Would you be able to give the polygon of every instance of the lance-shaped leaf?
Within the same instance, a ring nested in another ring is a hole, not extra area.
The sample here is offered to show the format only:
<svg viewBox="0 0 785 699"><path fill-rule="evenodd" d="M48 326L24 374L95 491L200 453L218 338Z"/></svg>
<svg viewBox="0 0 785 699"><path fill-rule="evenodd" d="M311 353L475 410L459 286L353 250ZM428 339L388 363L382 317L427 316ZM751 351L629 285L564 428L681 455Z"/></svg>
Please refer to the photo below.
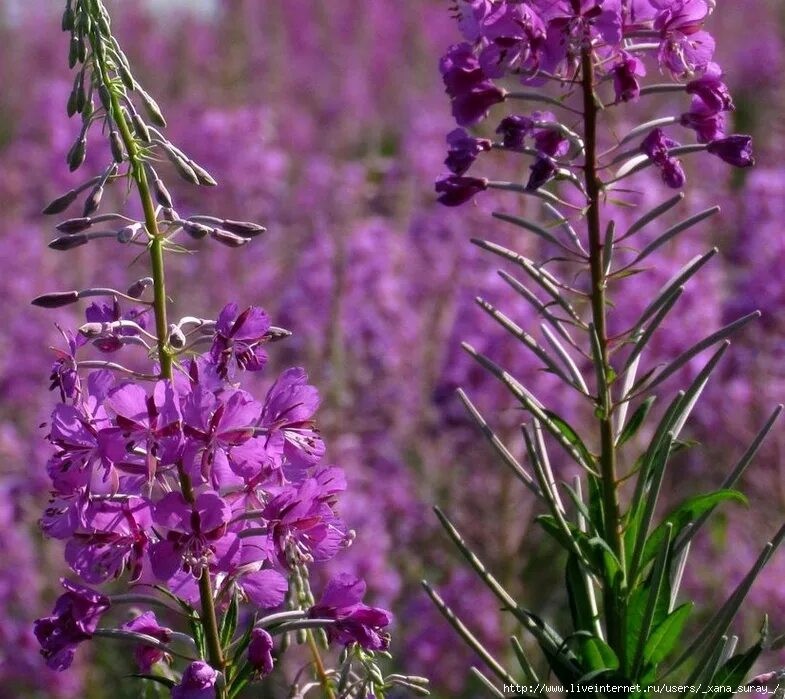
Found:
<svg viewBox="0 0 785 699"><path fill-rule="evenodd" d="M643 655L645 663L652 666L656 666L664 660L676 646L682 634L687 620L694 606L693 602L688 602L671 612L654 630L646 641Z"/></svg>
<svg viewBox="0 0 785 699"><path fill-rule="evenodd" d="M655 128L672 124L677 123L679 117L670 116L668 117L663 117L645 122L635 127L626 134L620 141L618 145L621 146L633 140L642 135L646 134Z"/></svg>
<svg viewBox="0 0 785 699"><path fill-rule="evenodd" d="M630 264L632 266L639 263L658 249L663 245L674 238L678 235L719 212L721 207L715 206L707 209L669 228L645 247L644 247Z"/></svg>
<svg viewBox="0 0 785 699"><path fill-rule="evenodd" d="M498 270L498 274L506 282L532 306L559 334L563 338L572 346L577 348L577 344L564 326L567 322L572 323L574 321L566 321L551 314L548 307L553 304L545 304L532 292L522 283L504 270Z"/></svg>
<svg viewBox="0 0 785 699"><path fill-rule="evenodd" d="M575 254L575 251L570 248L543 227L535 223L522 218L510 215L500 212L493 212L492 216L500 220L507 222L524 229L540 237L550 243L571 254Z"/></svg>
<svg viewBox="0 0 785 699"><path fill-rule="evenodd" d="M479 680L481 684L486 690L488 694L496 699L506 699L506 695L499 690L495 685L479 671L476 667L472 666L470 669L471 674ZM527 694L528 698L534 695Z"/></svg>
<svg viewBox="0 0 785 699"><path fill-rule="evenodd" d="M495 308L491 303L480 297L476 297L475 301L479 307L524 345L544 363L550 372L556 375L566 383L574 388L581 390L570 377L566 375L560 365L550 357L548 353L536 340L502 312Z"/></svg>
<svg viewBox="0 0 785 699"><path fill-rule="evenodd" d="M633 331L633 334L645 324L668 300L681 287L704 265L717 253L717 249L713 248L706 253L696 256L677 272L661 289L656 296L643 312Z"/></svg>
<svg viewBox="0 0 785 699"><path fill-rule="evenodd" d="M778 405L772 413L767 421L758 433L730 473L721 484L720 489L724 490L733 489L754 458L763 442L773 427L783 410L783 405ZM711 507L697 518L692 527L683 534L676 543L675 550L678 551L687 546L694 536L708 519L715 508Z"/></svg>
<svg viewBox="0 0 785 699"><path fill-rule="evenodd" d="M637 338L630 354L626 360L623 367L622 372L627 372L636 362L652 337L654 333L684 292L684 287L677 287L667 300L660 308L645 328L637 333ZM627 395L633 386L632 382L629 386L625 386L623 395Z"/></svg>
<svg viewBox="0 0 785 699"><path fill-rule="evenodd" d="M514 263L526 272L528 276L540 286L551 298L569 314L571 318L580 324L581 320L572 306L563 296L559 287L563 285L552 275L540 267L536 266L533 262L524 256L495 243L480 239L472 239L472 243L483 249L506 259Z"/></svg>
<svg viewBox="0 0 785 699"><path fill-rule="evenodd" d="M537 686L540 682L537 674L527 656L519 640L513 635L510 640L514 653L524 675L525 682L531 685ZM536 696L545 696L544 691L539 691Z"/></svg>
<svg viewBox="0 0 785 699"><path fill-rule="evenodd" d="M719 691L709 695L709 699L729 699L736 694L735 689L744 685L745 679L766 646L767 640L766 628L764 624L759 641L745 652L735 655L724 662L711 680L710 685L717 687L731 687L732 691Z"/></svg>
<svg viewBox="0 0 785 699"><path fill-rule="evenodd" d="M727 630L755 580L768 562L785 537L785 526L784 524L764 547L755 563L723 605L714 615L693 641L669 668L666 675L670 675L688 659L696 658L697 652L706 645L708 650L703 657L698 659L698 663L707 662L712 650Z"/></svg>
<svg viewBox="0 0 785 699"><path fill-rule="evenodd" d="M624 427L616 441L616 446L620 447L635 436L645 421L653 404L656 400L656 396L650 396L636 409Z"/></svg>
<svg viewBox="0 0 785 699"><path fill-rule="evenodd" d="M679 193L651 210L634 222L620 239L618 243L633 235L683 201L684 197L684 193Z"/></svg>
<svg viewBox="0 0 785 699"><path fill-rule="evenodd" d="M541 422L548 431L576 462L588 471L596 474L591 466L593 459L585 446L576 433L564 420L554 413L543 408L540 402L515 379L511 375L490 359L478 352L469 343L461 343L464 350L504 384L530 414Z"/></svg>
<svg viewBox="0 0 785 699"><path fill-rule="evenodd" d="M589 395L589 390L579 369L567 351L547 325L541 324L541 329L547 341L560 358L567 369L573 381L572 385L587 396Z"/></svg>
<svg viewBox="0 0 785 699"><path fill-rule="evenodd" d="M575 230L571 225L569 221L558 209L548 202L542 202L542 206L545 212L549 214L553 218L555 223L564 230L566 234L580 252L586 255L586 251L578 235Z"/></svg>
<svg viewBox="0 0 785 699"><path fill-rule="evenodd" d="M644 390L651 390L671 376L684 366L693 358L716 343L725 341L736 332L753 320L759 319L761 315L760 311L755 311L732 322L698 342L683 352L659 371L648 379L643 379L631 389L634 394Z"/></svg>
<svg viewBox="0 0 785 699"><path fill-rule="evenodd" d="M553 669L564 682L579 676L574 654L565 647L563 639L549 625L527 610L520 607L514 599L487 569L480 559L470 550L457 530L439 508L434 508L437 516L456 546L482 580L503 604L505 610L510 612L537 641L544 652L554 660Z"/></svg>
<svg viewBox="0 0 785 699"><path fill-rule="evenodd" d="M642 154L633 157L628 160L618 169L613 178L605 183L606 187L641 171L655 164L648 155ZM668 155L674 157L696 153L705 151L707 147L705 144L689 144L691 145L679 146L668 149Z"/></svg>
<svg viewBox="0 0 785 699"><path fill-rule="evenodd" d="M602 266L604 277L610 275L612 265L614 248L615 226L615 221L611 220L608 224L602 249Z"/></svg>
<svg viewBox="0 0 785 699"><path fill-rule="evenodd" d="M428 595L445 618L472 650L476 652L490 670L505 684L516 684L515 679L501 665L456 615L453 611L430 585L427 581L422 580L422 585Z"/></svg>
<svg viewBox="0 0 785 699"><path fill-rule="evenodd" d="M530 490L539 498L543 497L542 493L537 486L532 477L517 460L491 428L481 414L462 389L458 389L457 393L459 398L480 430L502 460L523 483Z"/></svg>

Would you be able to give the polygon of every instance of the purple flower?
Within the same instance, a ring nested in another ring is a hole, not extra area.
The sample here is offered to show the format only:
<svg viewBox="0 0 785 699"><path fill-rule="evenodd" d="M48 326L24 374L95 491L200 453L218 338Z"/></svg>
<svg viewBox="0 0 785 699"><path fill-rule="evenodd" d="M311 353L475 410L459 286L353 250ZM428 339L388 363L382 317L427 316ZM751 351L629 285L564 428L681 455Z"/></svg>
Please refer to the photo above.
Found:
<svg viewBox="0 0 785 699"><path fill-rule="evenodd" d="M126 568L130 568L130 578L132 582L140 577L142 561L149 541L147 533L153 524L149 504L142 498L131 496L125 502L98 500L89 504L84 515L84 523L80 529L72 534L73 538L66 545L65 558L69 565L87 582L97 584L120 576Z"/></svg>
<svg viewBox="0 0 785 699"><path fill-rule="evenodd" d="M465 177L454 175L445 175L436 180L435 187L435 191L440 195L436 200L443 205L453 207L458 206L468 201L476 194L487 189L488 185L488 180L484 178Z"/></svg>
<svg viewBox="0 0 785 699"><path fill-rule="evenodd" d="M710 142L707 147L708 152L718 156L725 162L736 167L745 168L753 166L755 162L752 151L752 140L750 136L744 135L731 135L731 136Z"/></svg>
<svg viewBox="0 0 785 699"><path fill-rule="evenodd" d="M389 644L389 636L382 630L392 622L392 615L386 610L366 606L361 602L366 590L365 582L347 573L343 573L336 576L328 583L319 602L308 610L310 618L320 618L333 619L336 623L328 627L328 637L332 640L348 645L355 642L368 650L385 650Z"/></svg>
<svg viewBox="0 0 785 699"><path fill-rule="evenodd" d="M172 630L159 624L153 612L148 611L124 624L121 629L147 635L166 643L172 639ZM135 658L141 672L148 673L153 665L163 659L165 655L164 651L154 646L139 644L135 652Z"/></svg>
<svg viewBox="0 0 785 699"><path fill-rule="evenodd" d="M451 46L440 62L440 68L447 92L452 101L452 112L458 124L462 126L469 126L482 120L493 105L504 101L505 93L493 84L483 72L470 44L464 43Z"/></svg>
<svg viewBox="0 0 785 699"><path fill-rule="evenodd" d="M143 329L146 327L145 309L134 308L123 314L116 298L112 305L92 303L85 311L86 321L94 323L111 323L122 320L133 321ZM140 333L137 329L126 327L109 331L103 336L97 339L93 343L101 352L110 353L117 351L123 347L122 338L136 336Z"/></svg>
<svg viewBox="0 0 785 699"><path fill-rule="evenodd" d="M702 144L724 137L725 118L722 112L715 111L704 102L701 97L695 95L692 99L690 110L682 114L680 120L681 125L694 129L696 131L697 139Z"/></svg>
<svg viewBox="0 0 785 699"><path fill-rule="evenodd" d="M538 157L534 163L530 167L531 173L526 186L526 191L535 191L554 178L558 171L558 169L552 159L547 157Z"/></svg>
<svg viewBox="0 0 785 699"><path fill-rule="evenodd" d="M502 136L504 148L521 149L525 146L525 138L533 133L534 123L532 118L521 115L513 115L503 118L497 127L496 133Z"/></svg>
<svg viewBox="0 0 785 699"><path fill-rule="evenodd" d="M686 181L686 177L679 160L669 155L669 149L678 146L677 142L666 137L662 129L656 128L651 131L643 141L641 145L641 151L648 156L661 172L662 179L669 187L677 189L683 187Z"/></svg>
<svg viewBox="0 0 785 699"><path fill-rule="evenodd" d="M90 639L95 631L102 615L110 606L109 598L92 589L61 578L61 584L67 591L56 600L53 615L36 620L33 630L42 648L41 653L50 668L61 671L69 667L72 663L75 649L80 642Z"/></svg>
<svg viewBox="0 0 785 699"><path fill-rule="evenodd" d="M269 633L263 629L259 628L254 628L251 633L251 639L248 648L247 656L249 664L264 677L273 671L273 659L272 654L273 644L273 640Z"/></svg>
<svg viewBox="0 0 785 699"><path fill-rule="evenodd" d="M540 18L532 8L521 3L502 2L492 6L483 14L480 31L487 43L479 55L479 63L486 76L490 78L500 78L516 64L526 71L536 70L539 65L541 52L545 44L546 34L545 26Z"/></svg>
<svg viewBox="0 0 785 699"><path fill-rule="evenodd" d="M270 327L270 322L266 313L259 307L249 307L240 313L237 303L230 303L223 308L216 323L216 332L210 352L211 359L216 365L219 375L223 378L232 378L237 370L259 371L266 365L267 355L262 346L266 339L266 334Z"/></svg>
<svg viewBox="0 0 785 699"><path fill-rule="evenodd" d="M490 140L471 137L463 128L456 128L447 135L448 153L445 163L450 170L457 175L461 175L469 169L480 152L490 150L492 145Z"/></svg>
<svg viewBox="0 0 785 699"><path fill-rule="evenodd" d="M540 124L535 126L534 133L534 145L536 150L542 155L557 158L566 155L569 149L569 144L568 140L564 138L558 128L558 121L553 113L545 111L541 112L537 111L532 114L532 119Z"/></svg>
<svg viewBox="0 0 785 699"><path fill-rule="evenodd" d="M679 76L705 70L711 61L716 44L712 36L701 29L708 14L708 7L705 0L675 0L667 1L659 0L654 4L660 9L655 18L654 27L661 32L661 41L658 53L658 60L661 66L670 70L674 75Z"/></svg>
<svg viewBox="0 0 785 699"><path fill-rule="evenodd" d="M716 112L725 111L731 111L735 109L732 98L722 78L723 74L718 64L710 62L704 75L686 84L686 93L699 97L708 108Z"/></svg>
<svg viewBox="0 0 785 699"><path fill-rule="evenodd" d="M171 688L171 699L214 699L216 693L214 688L219 674L206 663L201 661L194 661L187 667L182 676L180 684Z"/></svg>
<svg viewBox="0 0 785 699"><path fill-rule="evenodd" d="M193 504L187 502L180 492L168 493L156 503L153 513L154 524L169 530L163 539L151 545L149 556L153 573L159 580L169 580L181 569L192 573L197 578L206 566L219 570L227 570L239 556L239 541L236 534L226 531L232 514L229 506L216 492L206 491L198 495Z"/></svg>
<svg viewBox="0 0 785 699"><path fill-rule="evenodd" d="M615 93L617 101L631 102L638 101L640 94L640 84L636 78L646 76L646 70L643 61L626 51L621 51L619 57L619 62L615 64L611 71L613 76Z"/></svg>
<svg viewBox="0 0 785 699"><path fill-rule="evenodd" d="M308 384L308 376L303 368L290 368L283 372L267 393L258 424L267 430L265 446L269 454L281 456L294 468L305 468L319 462L325 450L324 444L314 424L313 417L320 404L318 390L313 386Z"/></svg>

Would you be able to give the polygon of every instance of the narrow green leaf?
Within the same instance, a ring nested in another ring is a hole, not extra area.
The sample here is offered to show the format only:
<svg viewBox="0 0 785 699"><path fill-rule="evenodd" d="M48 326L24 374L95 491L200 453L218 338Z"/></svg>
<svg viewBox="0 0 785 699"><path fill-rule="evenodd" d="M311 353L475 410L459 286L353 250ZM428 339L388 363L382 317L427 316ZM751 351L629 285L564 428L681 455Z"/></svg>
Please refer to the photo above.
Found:
<svg viewBox="0 0 785 699"><path fill-rule="evenodd" d="M598 673L616 670L619 668L619 660L616 654L603 640L596 637L591 637L583 641L581 645L581 654L584 669L588 672Z"/></svg>
<svg viewBox="0 0 785 699"><path fill-rule="evenodd" d="M470 671L482 684L490 695L496 699L506 699L506 695L503 693L475 667L471 667Z"/></svg>
<svg viewBox="0 0 785 699"><path fill-rule="evenodd" d="M736 694L735 690L744 684L745 679L763 650L763 643L760 641L745 652L735 655L724 664L711 680L711 686L730 687L732 691L720 691L712 694L706 699L729 699Z"/></svg>
<svg viewBox="0 0 785 699"><path fill-rule="evenodd" d="M633 266L639 263L666 243L678 235L719 212L720 206L714 206L703 211L669 228L663 233L645 247L629 265Z"/></svg>
<svg viewBox="0 0 785 699"><path fill-rule="evenodd" d="M171 690L176 685L175 681L162 676L145 673L133 673L123 676L129 678L134 678L151 681L162 685Z"/></svg>
<svg viewBox="0 0 785 699"><path fill-rule="evenodd" d="M694 606L694 602L688 602L678 607L665 618L655 629L646 642L644 650L644 659L646 663L655 666L664 660L676 646L683 632L687 620Z"/></svg>
<svg viewBox="0 0 785 699"><path fill-rule="evenodd" d="M222 648L228 647L232 640L237 627L239 603L239 594L236 588L228 607L221 621L220 632L220 640Z"/></svg>
<svg viewBox="0 0 785 699"><path fill-rule="evenodd" d="M662 305L644 330L638 332L633 349L625 362L622 372L626 372L638 359L657 329L682 295L684 290L683 287L677 287ZM624 391L624 395L627 395L630 391L631 386Z"/></svg>
<svg viewBox="0 0 785 699"><path fill-rule="evenodd" d="M563 249L566 249L571 252L564 244L543 227L535 223L525 219L503 213L498 211L491 213L493 217L512 224L516 226L524 229Z"/></svg>
<svg viewBox="0 0 785 699"><path fill-rule="evenodd" d="M651 396L644 401L634 412L625 426L617 441L616 446L620 447L635 436L640 428L643 424L652 406L656 399L656 396Z"/></svg>
<svg viewBox="0 0 785 699"><path fill-rule="evenodd" d="M654 208L635 221L625 233L620 240L623 240L631 236L670 210L675 206L682 202L684 198L684 194L680 192L675 196Z"/></svg>

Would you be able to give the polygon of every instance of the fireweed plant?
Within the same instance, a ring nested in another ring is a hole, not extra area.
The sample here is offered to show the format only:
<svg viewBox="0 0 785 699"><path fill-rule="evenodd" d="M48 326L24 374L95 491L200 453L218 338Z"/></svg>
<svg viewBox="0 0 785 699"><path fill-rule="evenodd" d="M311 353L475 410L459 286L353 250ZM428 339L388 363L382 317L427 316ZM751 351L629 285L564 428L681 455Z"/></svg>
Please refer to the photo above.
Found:
<svg viewBox="0 0 785 699"><path fill-rule="evenodd" d="M693 445L681 434L699 397L727 349L729 337L760 314L752 312L708 335L667 364L647 366L647 351L663 320L677 310L686 285L717 252L711 249L691 260L653 296L640 317L621 333L609 333L609 315L625 303L625 279L645 272L649 255L720 210L715 206L651 233L685 196L680 192L639 216L626 230L617 230L613 211L635 206L634 174L656 167L666 188L682 189L687 181L680 157L708 154L742 169L753 165L750 136L726 134L726 116L735 106L713 59L714 39L703 27L716 5L706 0L475 0L457 2L456 13L464 41L451 46L439 64L458 127L448 134L447 174L435 182L441 203L457 207L488 188L518 193L541 205L544 223L495 211L494 216L541 238L553 257L538 262L488 240L473 240L479 247L510 262L520 274L498 273L543 320L541 340L482 298L477 303L557 377L589 405L595 428L582 435L559 415L559 405L547 406L501 366L466 343L465 350L512 393L529 420L521 428L528 458L528 468L502 442L463 391L458 394L497 454L547 511L537 521L566 553L566 588L572 627L559 630L511 597L443 512L436 510L441 523L474 570L536 645L530 647L513 636L511 652L521 669L514 671L484 648L471 631L471 619L460 620L427 582L424 588L488 671L472 670L491 696L519 694L542 698L559 688L588 696L644 696L656 691L688 698L708 688L712 697L730 696L740 690L762 650L782 645L769 639L765 620L759 640L746 651L737 651L738 638L728 631L750 588L785 536L785 527L777 531L733 593L696 634L686 633L694 602L678 599L691 542L718 505L745 498L734 488L782 410L778 407L716 491L686 497L662 518L657 507L668 464L676 453ZM684 93L685 108L617 134L618 112L629 103L662 93ZM499 181L467 174L475 160L499 151L532 159L524 182ZM652 404L664 401L661 388L687 365L704 359L691 382L656 411ZM518 108L528 102L542 103L543 111L507 113L480 137L466 132L502 105ZM554 478L554 448L563 451L582 475L567 484ZM537 671L536 646L544 656L548 672ZM760 686L778 674L767 672L751 682ZM657 75L661 82L643 85L646 75ZM652 435L643 449L635 448L645 433ZM696 143L679 144L684 135L694 134Z"/></svg>
<svg viewBox="0 0 785 699"><path fill-rule="evenodd" d="M266 230L257 224L203 215L181 218L157 169L166 160L183 180L197 186L215 186L212 176L164 137L165 120L155 101L140 86L110 28L110 16L100 0L67 0L61 28L70 34L69 65L77 71L67 106L68 116L81 115L81 130L66 159L72 172L84 163L90 129L96 125L108 142L107 165L101 173L52 202L43 213L62 214L84 194L81 215L61 222L51 248L66 251L100 240L114 241L149 260L150 273L123 291L104 287L43 294L32 303L53 309L87 299L100 299L86 308L86 321L75 333L63 329L64 347L58 350L50 380L58 398L47 429L54 452L47 466L53 496L40 522L46 535L65 541L65 560L79 580L65 578L52 615L34 622L46 664L59 671L69 666L80 643L96 636L127 644L139 669L131 677L167 687L174 699L232 699L247 685L272 673L281 654L294 642L306 648L310 658L284 690L288 696L381 697L394 685L427 695L423 678L383 674L377 661L388 654L390 613L364 604L365 582L345 573L330 578L316 601L309 585L309 567L333 558L355 538L341 520L337 501L346 484L342 469L323 464L325 447L314 422L320 396L302 368L289 368L277 378L262 402L240 387L243 374L265 369L266 345L290 334L272 325L263 309L227 303L216 320L188 316L169 322L164 261L166 252L185 252L181 238L205 239L239 249ZM143 214L140 221L122 213L99 213L104 191L114 185L137 195ZM327 668L319 650L332 644L342 648L338 668ZM112 582L113 595L94 588ZM100 358L83 358L91 346ZM131 609L130 619L114 612Z"/></svg>

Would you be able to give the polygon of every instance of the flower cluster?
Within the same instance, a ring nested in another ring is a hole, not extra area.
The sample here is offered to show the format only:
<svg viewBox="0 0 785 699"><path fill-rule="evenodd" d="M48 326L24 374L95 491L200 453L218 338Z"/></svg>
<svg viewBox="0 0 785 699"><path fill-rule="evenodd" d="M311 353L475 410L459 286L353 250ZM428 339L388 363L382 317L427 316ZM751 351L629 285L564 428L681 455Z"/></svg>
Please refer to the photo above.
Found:
<svg viewBox="0 0 785 699"><path fill-rule="evenodd" d="M750 136L726 135L725 113L735 109L718 64L712 61L716 42L703 27L714 6L706 0L458 0L457 13L464 42L451 46L439 64L455 119L460 126L473 126L485 119L494 105L507 101L538 99L530 92L512 90L511 80L532 88L560 84L568 88L580 69L582 47L590 45L600 59L594 68L598 82L608 77L615 91L608 105L639 100L642 93L641 80L647 73L646 60L675 80L674 88L693 96L688 111L661 121L665 124L679 124L694 131L699 145L735 167L749 167L753 162ZM571 164L569 134L551 113L506 115L495 129L502 139L496 144L454 130L448 137L449 152L446 164L453 174L441 176L435 185L441 204L458 206L495 183L465 175L479 153L492 148L527 152L535 157L525 189L532 192L551 180L567 177L561 165ZM640 150L661 172L663 180L672 188L682 188L687 178L677 156L684 149L657 127L640 143ZM581 111L568 106L571 90L557 101L576 115ZM526 136L533 136L533 149L523 147ZM580 152L580 142L574 141L574 156ZM495 84L501 80L508 88Z"/></svg>

